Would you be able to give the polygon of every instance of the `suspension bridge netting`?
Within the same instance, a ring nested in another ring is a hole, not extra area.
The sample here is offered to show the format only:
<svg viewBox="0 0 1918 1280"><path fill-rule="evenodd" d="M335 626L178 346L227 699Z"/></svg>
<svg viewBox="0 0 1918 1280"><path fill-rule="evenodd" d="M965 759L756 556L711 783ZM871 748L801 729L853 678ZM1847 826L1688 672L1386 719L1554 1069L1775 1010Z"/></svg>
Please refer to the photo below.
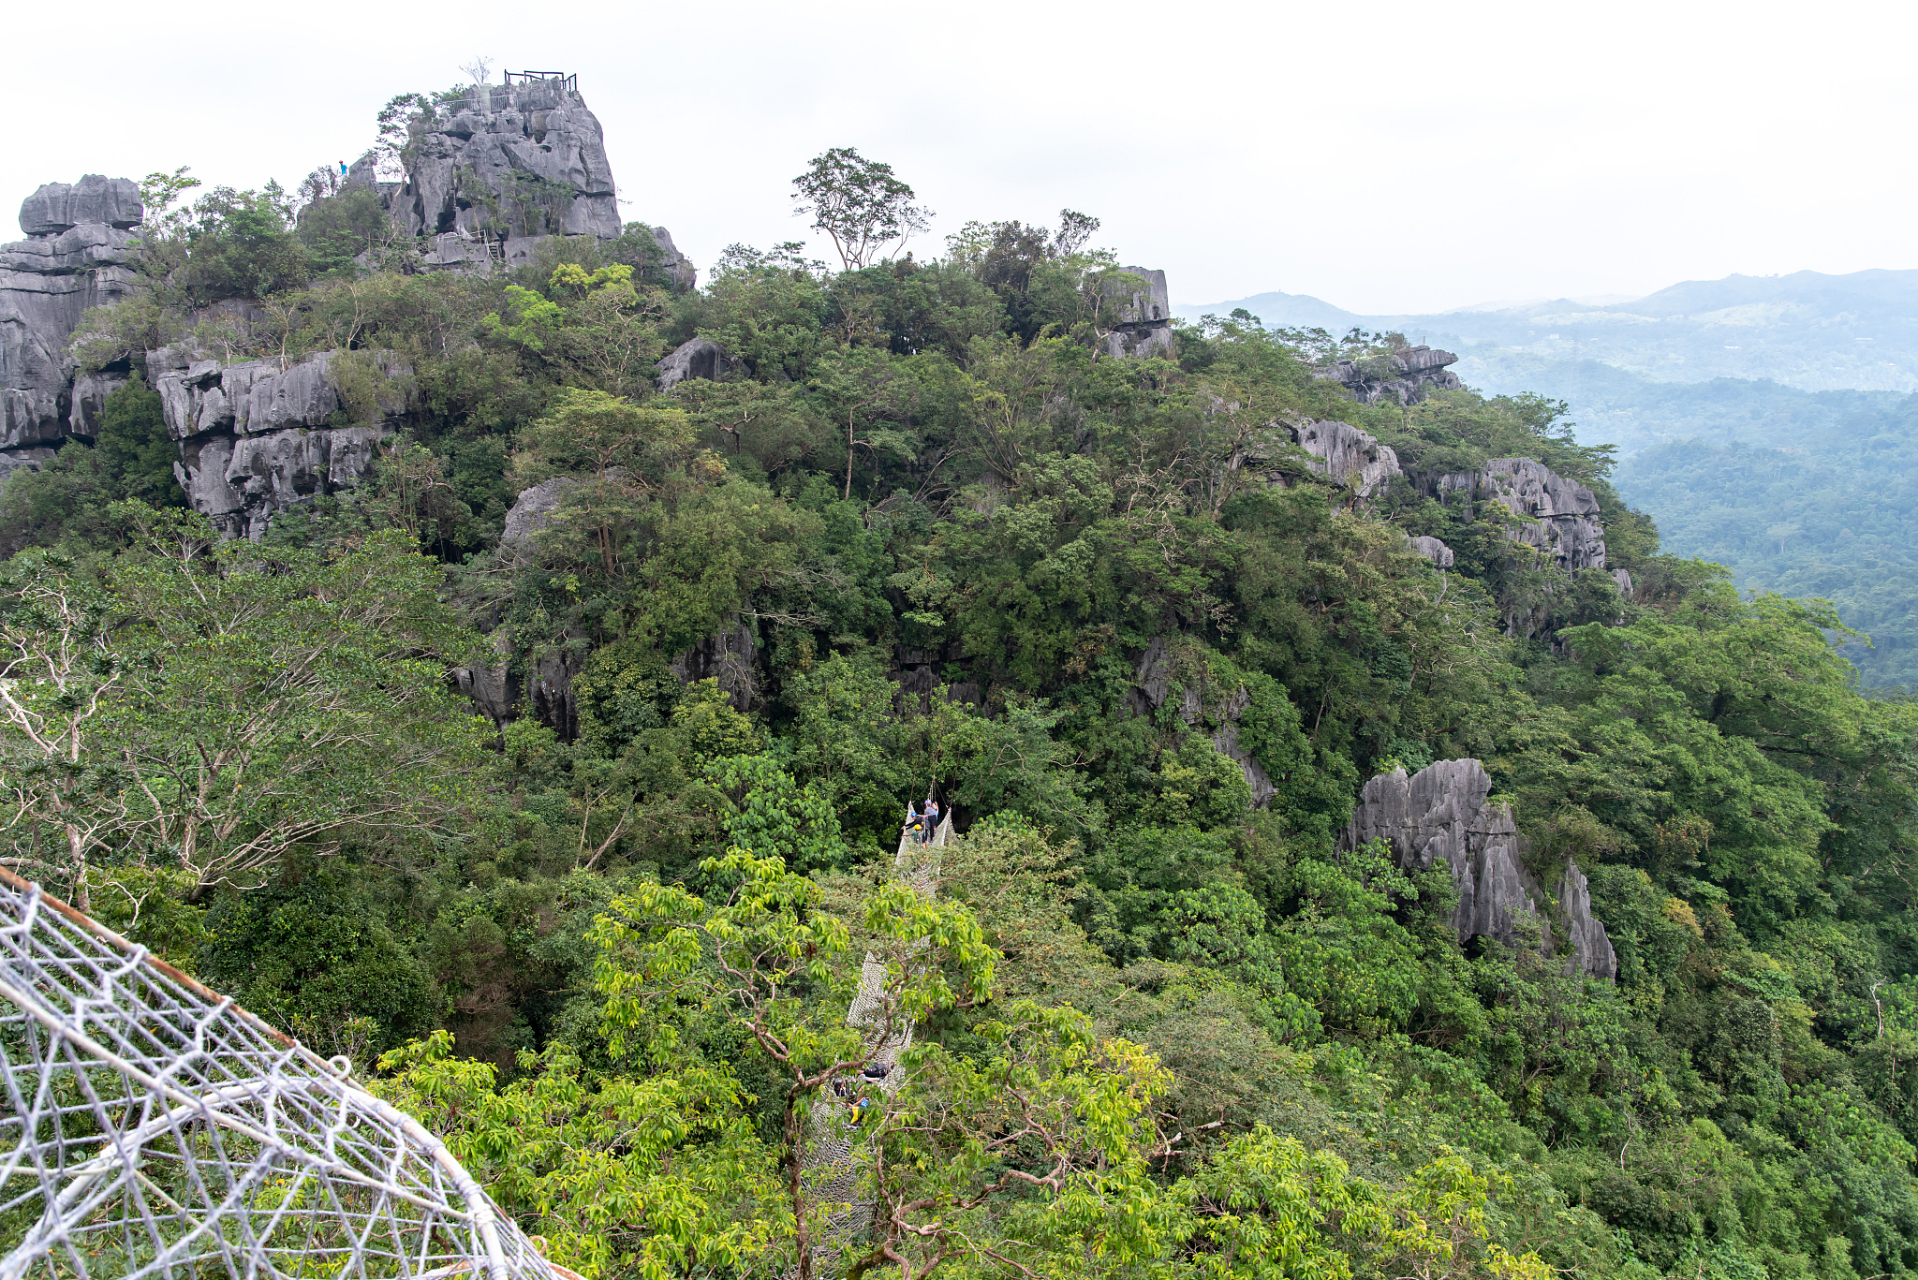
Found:
<svg viewBox="0 0 1918 1280"><path fill-rule="evenodd" d="M0 1280L119 1277L401 1280L470 1276L496 1280L573 1276L547 1261L433 1134L352 1081L348 1060L321 1058L248 1012L19 878L0 868L0 1061L6 1088L0 1103Z"/></svg>

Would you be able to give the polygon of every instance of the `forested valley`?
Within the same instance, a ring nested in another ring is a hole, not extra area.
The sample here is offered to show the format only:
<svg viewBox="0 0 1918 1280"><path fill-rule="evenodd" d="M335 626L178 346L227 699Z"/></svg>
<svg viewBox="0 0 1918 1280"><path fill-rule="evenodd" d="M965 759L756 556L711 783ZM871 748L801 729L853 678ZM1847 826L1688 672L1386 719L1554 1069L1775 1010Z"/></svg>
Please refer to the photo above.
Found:
<svg viewBox="0 0 1918 1280"><path fill-rule="evenodd" d="M118 377L93 430L0 488L4 863L326 1055L429 1125L553 1259L589 1277L1078 1276L1882 1279L1918 1267L1918 933L1911 914L1918 705L1863 697L1836 617L1821 603L1735 591L1718 565L1662 554L1654 525L1615 496L1609 449L1580 446L1553 400L1432 387L1362 398L1420 352L1395 335L1269 332L1244 313L1158 327L1135 346L1149 283L1100 244L1096 219L975 222L928 253L904 178L845 149L816 159L795 186L840 260L734 245L700 286L649 226L564 235L552 190L522 187L480 213L546 232L520 260L432 271L374 183L195 194L185 170L148 179L126 297L90 313L72 339L78 369ZM213 404L212 373L248 362L259 378L323 377L336 474L348 439L366 441L367 467L241 530L188 501L200 448L177 424ZM1516 903L1495 928L1462 928L1460 868L1354 831L1355 805L1473 760L1490 780L1471 845L1509 849ZM1550 493L1583 495L1602 544L1561 553L1556 524L1448 477L1547 475ZM905 807L934 795L951 821L930 883L895 875ZM874 1026L847 1021L866 960L879 963L885 1035L913 1034L873 1087ZM386 145L405 164L458 95L417 95L388 109ZM845 1144L849 1195L813 1177L827 1139Z"/></svg>

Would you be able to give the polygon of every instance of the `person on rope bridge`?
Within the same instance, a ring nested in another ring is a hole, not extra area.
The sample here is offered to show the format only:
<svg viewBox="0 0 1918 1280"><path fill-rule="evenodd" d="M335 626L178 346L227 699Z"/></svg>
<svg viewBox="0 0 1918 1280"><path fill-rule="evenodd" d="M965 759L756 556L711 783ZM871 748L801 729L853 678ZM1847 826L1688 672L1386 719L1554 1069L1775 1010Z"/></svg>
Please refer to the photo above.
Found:
<svg viewBox="0 0 1918 1280"><path fill-rule="evenodd" d="M940 818L940 807L936 799L929 797L926 803L924 822L924 832L920 839L920 843L929 843L938 829Z"/></svg>
<svg viewBox="0 0 1918 1280"><path fill-rule="evenodd" d="M925 828L924 824L925 820L920 813L915 802L909 801L907 809L905 822L902 834L911 838L915 843L923 840Z"/></svg>

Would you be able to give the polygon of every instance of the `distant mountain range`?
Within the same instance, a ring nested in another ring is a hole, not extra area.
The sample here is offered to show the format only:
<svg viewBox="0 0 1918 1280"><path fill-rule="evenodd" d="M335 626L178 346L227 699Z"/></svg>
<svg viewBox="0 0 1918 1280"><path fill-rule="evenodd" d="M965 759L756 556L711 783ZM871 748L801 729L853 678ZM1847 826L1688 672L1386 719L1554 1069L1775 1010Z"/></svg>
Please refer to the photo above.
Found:
<svg viewBox="0 0 1918 1280"><path fill-rule="evenodd" d="M1244 308L1269 326L1395 331L1481 359L1473 371L1459 370L1468 383L1503 392L1506 372L1531 378L1542 365L1594 362L1657 382L1701 382L1716 378L1769 380L1808 391L1853 390L1918 391L1918 270L1872 270L1837 276L1808 271L1774 277L1731 276L1721 280L1685 282L1636 300L1565 298L1513 304L1492 304L1424 315L1360 315L1311 296L1271 292L1233 301L1173 308L1187 320ZM1514 353L1533 359L1513 362Z"/></svg>

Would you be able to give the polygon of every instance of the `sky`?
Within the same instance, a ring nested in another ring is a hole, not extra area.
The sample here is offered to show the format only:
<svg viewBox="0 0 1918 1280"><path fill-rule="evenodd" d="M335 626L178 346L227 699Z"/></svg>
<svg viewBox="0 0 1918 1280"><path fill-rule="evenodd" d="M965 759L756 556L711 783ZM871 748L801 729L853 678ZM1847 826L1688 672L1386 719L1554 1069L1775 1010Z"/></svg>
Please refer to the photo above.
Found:
<svg viewBox="0 0 1918 1280"><path fill-rule="evenodd" d="M567 3L544 8L469 0L434 8L339 0L271 5L204 0L186 7L98 0L81 11L37 4L9 16L7 75L15 122L0 160L0 208L11 210L40 183L189 166L207 182L250 188L364 152L380 105L399 92L450 87L475 55L500 68L568 71L602 124L626 219L664 225L702 269L734 241L761 246L810 234L791 214L790 181L817 152L844 145L891 164L939 216L914 251L926 257L967 219L1053 222L1063 206L1093 214L1125 264L1166 269L1175 304L1234 299L1270 290L1311 294L1361 314L1412 314L1504 299L1644 294L1685 279L1918 266L1918 158L1909 136L1918 81L1906 68L1918 7L1889 3L1503 2L1337 4L1003 0L959 4Z"/></svg>

